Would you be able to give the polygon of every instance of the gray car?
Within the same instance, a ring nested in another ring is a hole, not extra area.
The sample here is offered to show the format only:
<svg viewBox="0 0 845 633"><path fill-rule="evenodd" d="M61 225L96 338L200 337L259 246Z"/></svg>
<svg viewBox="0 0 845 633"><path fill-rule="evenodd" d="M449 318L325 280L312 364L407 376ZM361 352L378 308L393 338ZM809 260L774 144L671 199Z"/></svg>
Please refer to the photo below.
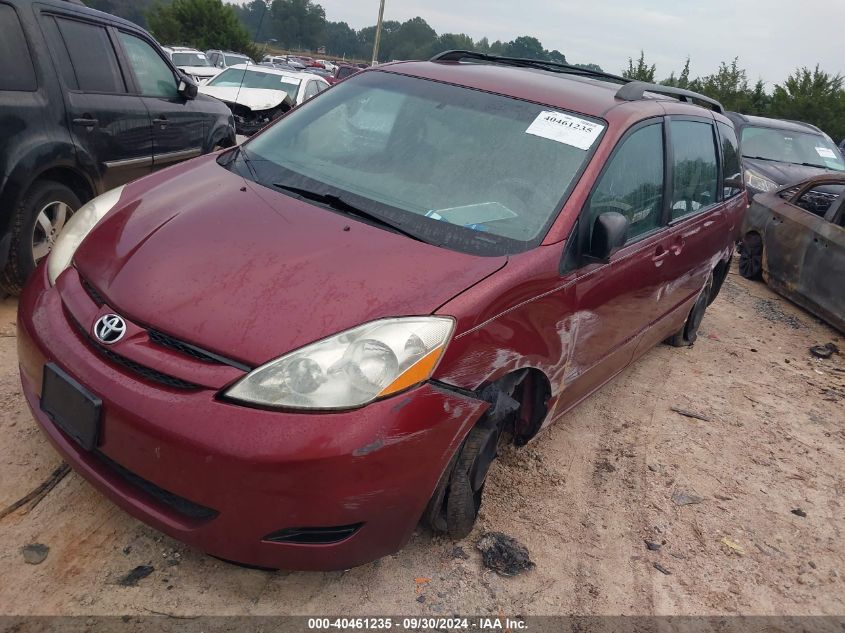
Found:
<svg viewBox="0 0 845 633"><path fill-rule="evenodd" d="M747 279L763 278L772 289L813 313L845 334L845 209L845 173L817 176L772 192L757 194L749 208L743 223L739 266L740 274Z"/></svg>

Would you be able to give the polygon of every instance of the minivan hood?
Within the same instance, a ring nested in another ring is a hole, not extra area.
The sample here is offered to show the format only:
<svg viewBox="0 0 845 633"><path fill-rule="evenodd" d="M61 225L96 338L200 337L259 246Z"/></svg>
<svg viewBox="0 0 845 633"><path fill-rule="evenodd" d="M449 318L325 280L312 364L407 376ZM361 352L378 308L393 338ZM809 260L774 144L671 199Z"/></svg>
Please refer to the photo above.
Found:
<svg viewBox="0 0 845 633"><path fill-rule="evenodd" d="M843 173L823 168L812 167L785 162L771 161L743 157L743 164L746 169L750 169L755 172L771 180L777 184L783 186L792 184L824 173L839 174Z"/></svg>
<svg viewBox="0 0 845 633"><path fill-rule="evenodd" d="M74 261L80 275L103 295L112 309L139 324L156 329L203 348L254 366L304 345L371 320L386 317L429 314L456 295L503 267L508 258L467 255L426 244L262 187L221 167L211 155L185 163L127 185L117 206L92 231L77 251Z"/></svg>
<svg viewBox="0 0 845 633"><path fill-rule="evenodd" d="M198 87L200 92L226 102L242 105L254 111L266 110L277 106L289 95L286 91L280 90L245 88L210 86L206 85Z"/></svg>

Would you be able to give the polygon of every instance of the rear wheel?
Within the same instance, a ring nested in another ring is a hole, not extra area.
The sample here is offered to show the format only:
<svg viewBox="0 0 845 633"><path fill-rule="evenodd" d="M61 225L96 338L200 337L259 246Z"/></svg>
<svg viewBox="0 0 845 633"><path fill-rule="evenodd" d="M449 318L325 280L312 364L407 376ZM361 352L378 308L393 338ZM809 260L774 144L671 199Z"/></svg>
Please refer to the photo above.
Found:
<svg viewBox="0 0 845 633"><path fill-rule="evenodd" d="M738 266L741 276L747 279L754 280L760 279L762 274L763 245L761 237L755 233L750 233L743 238L739 245L739 261Z"/></svg>
<svg viewBox="0 0 845 633"><path fill-rule="evenodd" d="M693 345L697 338L699 328L710 300L713 284L713 276L711 274L691 310L686 321L681 329L668 339L666 342L675 347L687 347Z"/></svg>
<svg viewBox="0 0 845 633"><path fill-rule="evenodd" d="M19 294L38 263L48 255L56 239L69 219L81 207L81 202L74 192L64 185L51 181L37 181L23 196L14 210L9 230L11 239L7 263L0 275L0 288L11 294Z"/></svg>

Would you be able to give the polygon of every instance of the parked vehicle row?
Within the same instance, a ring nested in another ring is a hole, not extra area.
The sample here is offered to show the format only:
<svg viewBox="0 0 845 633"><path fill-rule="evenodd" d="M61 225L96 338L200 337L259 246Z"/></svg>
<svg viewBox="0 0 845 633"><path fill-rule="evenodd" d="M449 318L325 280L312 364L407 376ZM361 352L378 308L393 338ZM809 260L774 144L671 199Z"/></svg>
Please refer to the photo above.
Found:
<svg viewBox="0 0 845 633"><path fill-rule="evenodd" d="M217 100L197 93L197 86L191 78L178 70L149 34L132 23L77 4L56 0L0 0L0 138L4 139L0 153L0 286L5 292L18 293L38 262L44 259L67 222L83 204L102 193L158 169L235 142L234 120L228 108Z"/></svg>
<svg viewBox="0 0 845 633"><path fill-rule="evenodd" d="M434 529L459 538L469 533L478 514L486 475L502 441L527 442L660 341L688 347L725 277L746 204L736 133L718 103L700 95L566 66L454 51L429 61L385 65L358 73L294 110L237 148L189 162L111 191L84 206L31 279L20 300L18 334L23 392L40 426L64 459L121 507L164 532L222 558L265 567L342 570L394 552L408 540L421 517Z"/></svg>
<svg viewBox="0 0 845 633"><path fill-rule="evenodd" d="M164 47L163 50L169 55L175 67L193 79L199 86L220 72L220 70L211 63L204 53L189 47L174 46L172 47Z"/></svg>

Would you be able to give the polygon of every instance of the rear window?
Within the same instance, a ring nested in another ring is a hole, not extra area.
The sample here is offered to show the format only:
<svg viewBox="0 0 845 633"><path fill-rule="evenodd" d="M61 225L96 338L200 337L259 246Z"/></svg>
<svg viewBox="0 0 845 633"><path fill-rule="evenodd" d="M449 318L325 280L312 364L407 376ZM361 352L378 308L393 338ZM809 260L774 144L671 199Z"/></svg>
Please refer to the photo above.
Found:
<svg viewBox="0 0 845 633"><path fill-rule="evenodd" d="M382 215L435 243L448 242L478 252L477 244L497 245L499 252L518 252L539 243L555 218L573 180L579 174L605 126L601 122L555 108L447 84L383 72L358 74L293 112L246 145L271 183L319 189L351 199L371 213Z"/></svg>
<svg viewBox="0 0 845 633"><path fill-rule="evenodd" d="M837 147L822 135L774 128L754 126L747 126L742 129L741 140L743 157L783 162L840 171L845 171L845 160Z"/></svg>
<svg viewBox="0 0 845 633"><path fill-rule="evenodd" d="M19 19L14 9L10 5L0 4L0 90L19 91L33 91L37 89L37 84L34 70L29 51Z"/></svg>

